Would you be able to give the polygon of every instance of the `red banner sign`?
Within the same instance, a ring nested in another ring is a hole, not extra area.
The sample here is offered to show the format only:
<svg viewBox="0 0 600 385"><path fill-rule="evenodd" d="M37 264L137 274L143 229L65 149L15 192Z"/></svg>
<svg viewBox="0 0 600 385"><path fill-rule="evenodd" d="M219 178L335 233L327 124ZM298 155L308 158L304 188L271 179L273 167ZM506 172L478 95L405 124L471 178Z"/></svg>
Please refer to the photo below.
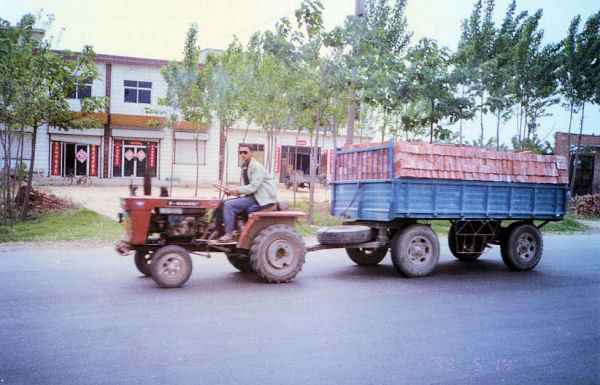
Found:
<svg viewBox="0 0 600 385"><path fill-rule="evenodd" d="M151 168L155 168L156 166L156 143L150 142L149 145L149 161L148 159L149 164L148 167Z"/></svg>
<svg viewBox="0 0 600 385"><path fill-rule="evenodd" d="M120 167L121 159L121 141L115 141L114 144L114 159L113 163L115 167Z"/></svg>
<svg viewBox="0 0 600 385"><path fill-rule="evenodd" d="M90 145L90 150L89 163L90 161L89 168L89 176L97 176L97 165L98 167L97 161L98 149L97 151L98 146L94 145Z"/></svg>
<svg viewBox="0 0 600 385"><path fill-rule="evenodd" d="M278 147L276 148L275 161L275 172L277 175L280 171L280 147Z"/></svg>
<svg viewBox="0 0 600 385"><path fill-rule="evenodd" d="M298 146L305 146L307 143L307 141L305 140L298 140L297 143Z"/></svg>
<svg viewBox="0 0 600 385"><path fill-rule="evenodd" d="M60 142L52 142L52 175L55 176L60 176L60 168L61 150L61 146Z"/></svg>

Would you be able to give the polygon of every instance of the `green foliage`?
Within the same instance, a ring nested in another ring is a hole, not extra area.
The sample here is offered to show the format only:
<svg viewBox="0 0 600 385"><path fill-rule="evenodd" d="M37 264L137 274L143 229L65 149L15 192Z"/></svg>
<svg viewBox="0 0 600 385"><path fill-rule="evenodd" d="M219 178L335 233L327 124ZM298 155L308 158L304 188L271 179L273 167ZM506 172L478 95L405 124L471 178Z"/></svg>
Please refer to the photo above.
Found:
<svg viewBox="0 0 600 385"><path fill-rule="evenodd" d="M33 15L25 15L17 25L13 26L4 20L0 20L0 122L5 128L1 137L4 153L10 155L13 142L17 136L21 150L18 162L22 162L23 137L31 135L31 157L27 182L27 192L31 189L33 171L35 164L37 129L44 124L61 130L98 127L99 123L90 113L104 110L106 103L106 97L91 97L79 100L80 107L78 112L72 112L69 95L80 85L100 78L100 73L94 64L94 51L90 46L84 46L81 52L76 55L68 51L59 52L53 51L47 41L42 41L34 27L38 21ZM2 218L6 224L15 221L12 201L16 187L10 179L8 170L12 167L10 156L5 158L2 192ZM27 216L29 194L27 194L20 214L21 220L25 220Z"/></svg>
<svg viewBox="0 0 600 385"><path fill-rule="evenodd" d="M403 116L403 123L407 129L412 131L416 128L429 127L429 138L430 144L435 137L438 141L446 141L452 137L452 132L438 124L442 119L448 119L451 123L463 119L470 118L469 99L456 96L452 75L449 71L450 63L450 53L446 47L440 48L435 40L421 39L418 45L409 49L405 59L407 63L405 76L402 86L403 91L415 107L411 110L412 114Z"/></svg>

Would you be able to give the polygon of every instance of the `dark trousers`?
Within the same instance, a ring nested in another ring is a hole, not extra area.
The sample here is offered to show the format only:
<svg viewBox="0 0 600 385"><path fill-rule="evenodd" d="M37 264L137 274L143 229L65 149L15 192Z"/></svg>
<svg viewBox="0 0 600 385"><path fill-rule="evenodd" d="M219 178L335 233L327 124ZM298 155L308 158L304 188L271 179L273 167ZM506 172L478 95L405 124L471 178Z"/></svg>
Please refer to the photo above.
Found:
<svg viewBox="0 0 600 385"><path fill-rule="evenodd" d="M242 197L224 200L219 207L215 211L215 224L217 229L220 230L224 222L225 228L225 233L230 234L233 232L234 227L235 215L243 213L249 213L267 208L273 204L261 206L258 204L253 196L246 196Z"/></svg>

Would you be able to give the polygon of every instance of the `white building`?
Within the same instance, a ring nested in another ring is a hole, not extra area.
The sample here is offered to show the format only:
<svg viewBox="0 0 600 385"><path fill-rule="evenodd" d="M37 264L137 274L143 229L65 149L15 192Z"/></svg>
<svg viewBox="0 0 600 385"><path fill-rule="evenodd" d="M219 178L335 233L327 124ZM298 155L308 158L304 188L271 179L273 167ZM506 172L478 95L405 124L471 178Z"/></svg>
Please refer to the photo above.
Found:
<svg viewBox="0 0 600 385"><path fill-rule="evenodd" d="M97 54L96 65L102 75L101 79L78 89L70 103L74 112L80 108L78 99L90 96L108 96L109 104L105 112L94 114L101 126L84 130L72 130L64 131L51 127L42 127L38 132L34 170L37 174L52 177L61 177L69 174L90 176L94 178L126 178L143 176L147 171L155 178L166 180L173 174L173 179L193 184L196 174L196 139L198 143L199 171L199 183L206 184L220 180L220 169L226 183L239 183L238 146L246 135L245 142L253 145L256 158L263 162L268 158L270 164L266 165L280 181L284 180L286 172L292 169L308 170L311 139L305 132L297 136L295 131L278 133L272 155L265 155L267 135L251 125L246 134L246 124L242 121L227 129L226 141L220 135L220 125L218 119L204 126L199 133L187 122L178 122L173 131L165 126L169 107L159 106L158 99L166 94L167 86L160 74L160 69L169 63L164 60ZM330 135L323 139L321 134L319 141L319 174L330 175L334 139ZM335 140L338 147L345 143L345 136L338 136ZM30 160L29 145L26 139L25 161ZM355 142L370 141L368 137L355 137ZM147 110L157 111L150 114Z"/></svg>

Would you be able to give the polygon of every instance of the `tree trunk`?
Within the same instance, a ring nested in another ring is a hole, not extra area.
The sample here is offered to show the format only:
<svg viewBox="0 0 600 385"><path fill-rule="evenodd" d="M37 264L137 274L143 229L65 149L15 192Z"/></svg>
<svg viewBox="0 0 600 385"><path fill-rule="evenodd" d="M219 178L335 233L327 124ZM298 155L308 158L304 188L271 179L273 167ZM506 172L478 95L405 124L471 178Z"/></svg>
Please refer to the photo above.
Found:
<svg viewBox="0 0 600 385"><path fill-rule="evenodd" d="M316 177L315 168L315 162L317 158L317 152L319 140L320 124L321 118L320 105L317 113L316 128L316 136L314 145L312 147L311 153L309 171L310 169L309 178L310 176L309 185L309 212L307 218L307 224L312 226L313 220L313 213L314 193L315 185L314 181Z"/></svg>
<svg viewBox="0 0 600 385"><path fill-rule="evenodd" d="M35 149L37 138L37 123L34 123L33 127L32 136L32 148L28 179L27 181L26 192L21 210L21 221L25 221L27 217L28 212L29 196L31 191L33 174L35 157Z"/></svg>
<svg viewBox="0 0 600 385"><path fill-rule="evenodd" d="M12 228L12 205L10 180L10 155L12 152L10 140L11 138L9 128L5 126L5 130L2 132L3 136L2 144L5 156L4 157L4 167L2 175L3 180L2 187L2 194L3 208L2 217L4 225L8 225L10 220L10 224Z"/></svg>
<svg viewBox="0 0 600 385"><path fill-rule="evenodd" d="M357 74L357 68L355 67L351 69L352 79L349 92L349 102L347 116L347 120L346 143L348 145L353 144L354 134L355 126L354 128L355 118L355 114L356 100L354 86L354 82L356 78Z"/></svg>
<svg viewBox="0 0 600 385"><path fill-rule="evenodd" d="M199 174L199 152L198 154L199 147L198 132L196 131L195 143L196 161L196 167L195 184L195 188L194 197L197 197L198 192Z"/></svg>
<svg viewBox="0 0 600 385"><path fill-rule="evenodd" d="M482 92L481 99L480 118L481 134L480 141L480 147L483 147L484 143L484 134L483 115L483 105L484 99L483 94Z"/></svg>
<svg viewBox="0 0 600 385"><path fill-rule="evenodd" d="M570 190L571 196L573 196L574 190L573 192L575 178L576 174L577 164L580 150L582 133L584 117L585 106L585 102L583 102L582 107L580 123L580 129L578 139L578 143L576 151L572 169L571 172L571 178L569 190Z"/></svg>
<svg viewBox="0 0 600 385"><path fill-rule="evenodd" d="M499 140L500 120L501 116L500 109L498 109L497 116L497 123L496 142L496 151L499 151L500 147Z"/></svg>
<svg viewBox="0 0 600 385"><path fill-rule="evenodd" d="M571 137L570 137L572 125L572 119L573 115L574 105L572 102L570 105L570 115L568 131L568 144L567 159L567 163L570 171L571 165Z"/></svg>
<svg viewBox="0 0 600 385"><path fill-rule="evenodd" d="M430 144L434 143L433 142L433 124L434 106L434 101L432 98L431 103L431 113L430 130Z"/></svg>
<svg viewBox="0 0 600 385"><path fill-rule="evenodd" d="M172 158L170 172L170 179L169 196L172 196L173 182L174 173L175 153L175 123L177 122L173 122L173 127L171 127L172 141L172 146L171 150L172 154Z"/></svg>
<svg viewBox="0 0 600 385"><path fill-rule="evenodd" d="M223 184L224 173L225 153L225 127L221 122L220 124L219 147L219 178L220 184Z"/></svg>

